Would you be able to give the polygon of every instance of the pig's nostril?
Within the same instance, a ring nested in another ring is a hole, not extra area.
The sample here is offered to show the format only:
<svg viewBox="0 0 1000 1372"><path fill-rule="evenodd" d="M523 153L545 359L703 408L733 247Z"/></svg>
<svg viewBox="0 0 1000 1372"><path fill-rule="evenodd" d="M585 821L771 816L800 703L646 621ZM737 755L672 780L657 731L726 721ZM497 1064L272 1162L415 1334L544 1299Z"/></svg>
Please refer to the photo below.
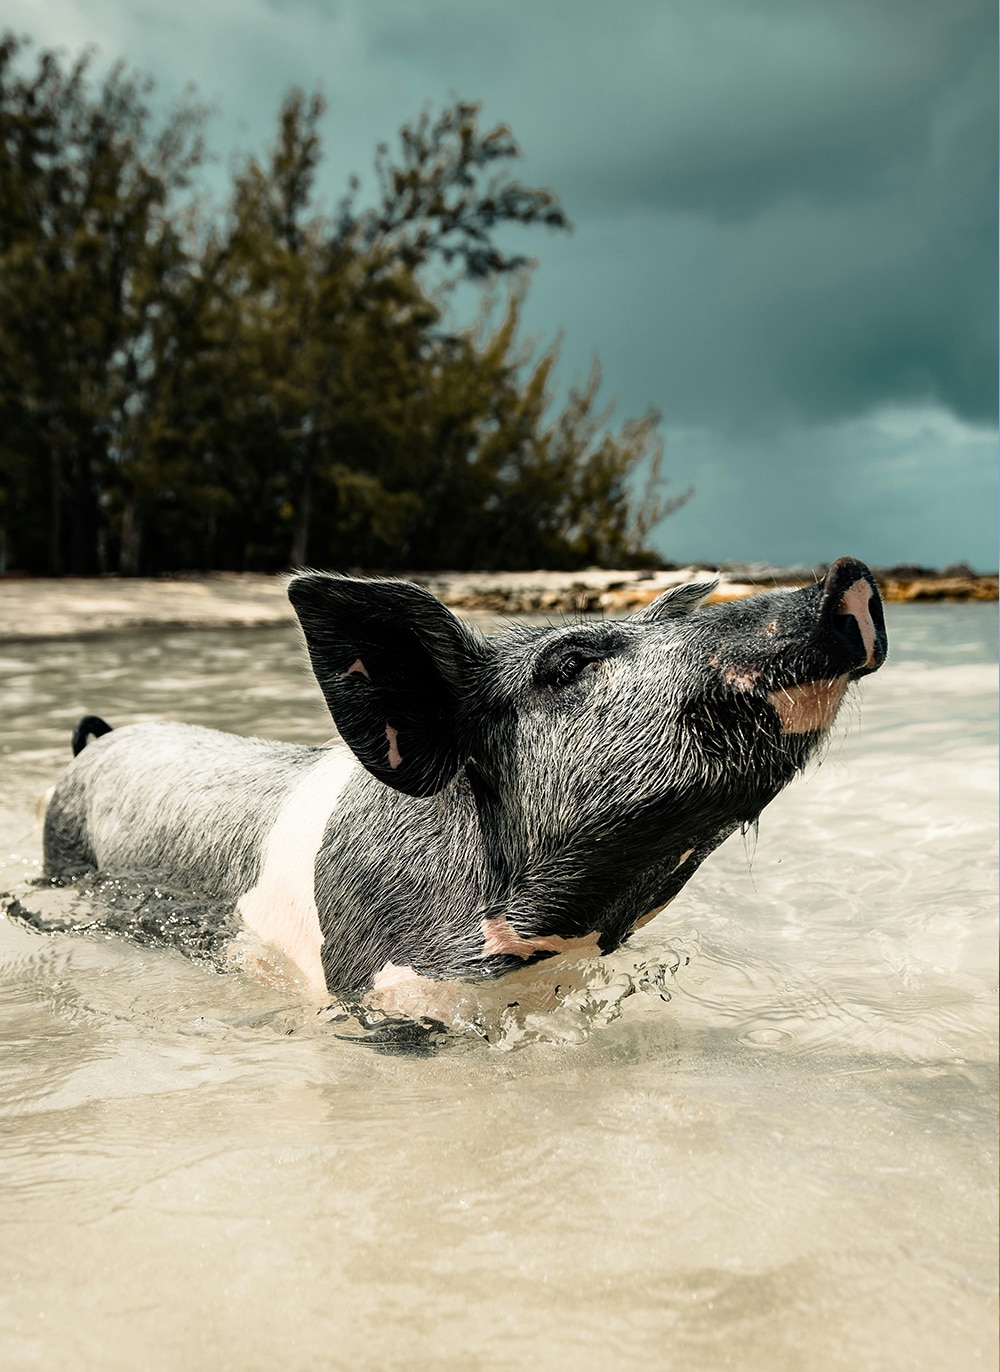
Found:
<svg viewBox="0 0 1000 1372"><path fill-rule="evenodd" d="M848 651L852 659L862 662L867 658L867 654L858 623L853 615L839 613L832 616L831 627L834 637L842 647Z"/></svg>

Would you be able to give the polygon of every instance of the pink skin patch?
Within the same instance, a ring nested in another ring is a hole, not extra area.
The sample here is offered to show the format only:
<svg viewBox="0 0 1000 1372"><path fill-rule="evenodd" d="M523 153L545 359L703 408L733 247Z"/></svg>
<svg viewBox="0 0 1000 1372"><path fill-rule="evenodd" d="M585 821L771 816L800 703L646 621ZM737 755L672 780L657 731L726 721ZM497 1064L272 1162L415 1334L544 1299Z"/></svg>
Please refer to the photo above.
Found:
<svg viewBox="0 0 1000 1372"><path fill-rule="evenodd" d="M873 666L875 658L876 631L869 607L873 592L871 585L867 580L860 578L847 589L836 608L837 615L851 615L858 625L866 653L865 666Z"/></svg>
<svg viewBox="0 0 1000 1372"><path fill-rule="evenodd" d="M730 667L724 674L723 679L736 690L742 692L749 692L753 690L760 674L759 670L748 667Z"/></svg>
<svg viewBox="0 0 1000 1372"><path fill-rule="evenodd" d="M660 906L655 908L642 917L633 924L631 932L633 932L640 929L652 921L655 917L669 906L675 897L671 897L670 899Z"/></svg>
<svg viewBox="0 0 1000 1372"><path fill-rule="evenodd" d="M392 769L398 768L402 762L402 758L397 745L397 731L387 723L385 733L389 745L387 759L389 764Z"/></svg>
<svg viewBox="0 0 1000 1372"><path fill-rule="evenodd" d="M397 965L389 960L376 975L373 982L373 990L378 991L396 987L402 984L419 980L418 975L411 965Z"/></svg>
<svg viewBox="0 0 1000 1372"><path fill-rule="evenodd" d="M783 733L798 733L824 731L830 728L835 718L846 689L848 678L846 674L831 680L821 680L772 692L766 697L778 714Z"/></svg>
<svg viewBox="0 0 1000 1372"><path fill-rule="evenodd" d="M510 924L506 916L502 915L491 919L483 919L481 926L484 938L483 957L506 953L526 959L540 951L576 953L599 955L599 936L596 931L587 935L569 938L555 935L524 938Z"/></svg>
<svg viewBox="0 0 1000 1372"><path fill-rule="evenodd" d="M630 932L637 930L645 926L668 906L675 897L671 898L658 907L653 909L634 923ZM691 856L695 849L691 848L685 851L680 857L673 871L677 871Z"/></svg>
<svg viewBox="0 0 1000 1372"><path fill-rule="evenodd" d="M369 675L360 658L358 658L347 670L343 675L349 675L353 673L359 673L370 679Z"/></svg>

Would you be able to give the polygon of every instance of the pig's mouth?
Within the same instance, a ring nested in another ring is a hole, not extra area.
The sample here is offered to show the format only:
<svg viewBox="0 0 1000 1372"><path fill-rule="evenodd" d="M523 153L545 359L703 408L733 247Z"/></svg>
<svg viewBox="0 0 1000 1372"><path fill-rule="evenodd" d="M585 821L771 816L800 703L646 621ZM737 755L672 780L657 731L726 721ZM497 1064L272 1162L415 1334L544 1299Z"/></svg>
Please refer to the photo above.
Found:
<svg viewBox="0 0 1000 1372"><path fill-rule="evenodd" d="M878 669L886 658L887 640L881 600L873 575L863 563L851 558L840 558L830 568L822 582L782 599L774 618L764 627L764 635L775 643L775 651L755 660L727 664L721 677L736 697L763 699L776 711L782 735L820 734L831 728L849 683Z"/></svg>
<svg viewBox="0 0 1000 1372"><path fill-rule="evenodd" d="M768 703L775 709L780 721L782 734L811 734L825 732L831 728L845 693L848 680L846 674L836 678L811 682L770 692L767 696Z"/></svg>
<svg viewBox="0 0 1000 1372"><path fill-rule="evenodd" d="M783 734L812 734L825 732L832 726L849 682L876 671L886 659L887 639L881 600L873 575L863 563L851 558L840 558L830 568L824 580L816 586L820 598L816 622L808 650L814 664L807 679L768 692L767 699L778 715Z"/></svg>

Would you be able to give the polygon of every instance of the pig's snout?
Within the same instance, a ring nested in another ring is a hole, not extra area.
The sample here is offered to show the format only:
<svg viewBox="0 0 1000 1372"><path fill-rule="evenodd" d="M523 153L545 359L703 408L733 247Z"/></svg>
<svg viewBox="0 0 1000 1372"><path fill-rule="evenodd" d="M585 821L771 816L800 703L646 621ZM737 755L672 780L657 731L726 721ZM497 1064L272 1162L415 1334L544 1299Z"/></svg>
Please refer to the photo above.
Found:
<svg viewBox="0 0 1000 1372"><path fill-rule="evenodd" d="M887 650L887 638L881 599L872 572L857 559L843 557L832 564L823 583L820 623L854 679L879 669L885 659Z"/></svg>

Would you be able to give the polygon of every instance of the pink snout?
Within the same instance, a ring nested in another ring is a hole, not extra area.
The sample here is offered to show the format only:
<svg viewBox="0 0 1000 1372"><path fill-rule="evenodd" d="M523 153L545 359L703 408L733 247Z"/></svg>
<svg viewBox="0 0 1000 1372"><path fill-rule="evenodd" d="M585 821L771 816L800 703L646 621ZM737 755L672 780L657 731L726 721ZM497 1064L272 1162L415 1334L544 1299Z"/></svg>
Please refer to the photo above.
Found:
<svg viewBox="0 0 1000 1372"><path fill-rule="evenodd" d="M873 591L871 584L864 578L855 581L844 593L836 607L835 614L839 616L851 616L857 624L866 653L864 666L871 667L876 665L875 659L877 636L875 625L870 608Z"/></svg>

